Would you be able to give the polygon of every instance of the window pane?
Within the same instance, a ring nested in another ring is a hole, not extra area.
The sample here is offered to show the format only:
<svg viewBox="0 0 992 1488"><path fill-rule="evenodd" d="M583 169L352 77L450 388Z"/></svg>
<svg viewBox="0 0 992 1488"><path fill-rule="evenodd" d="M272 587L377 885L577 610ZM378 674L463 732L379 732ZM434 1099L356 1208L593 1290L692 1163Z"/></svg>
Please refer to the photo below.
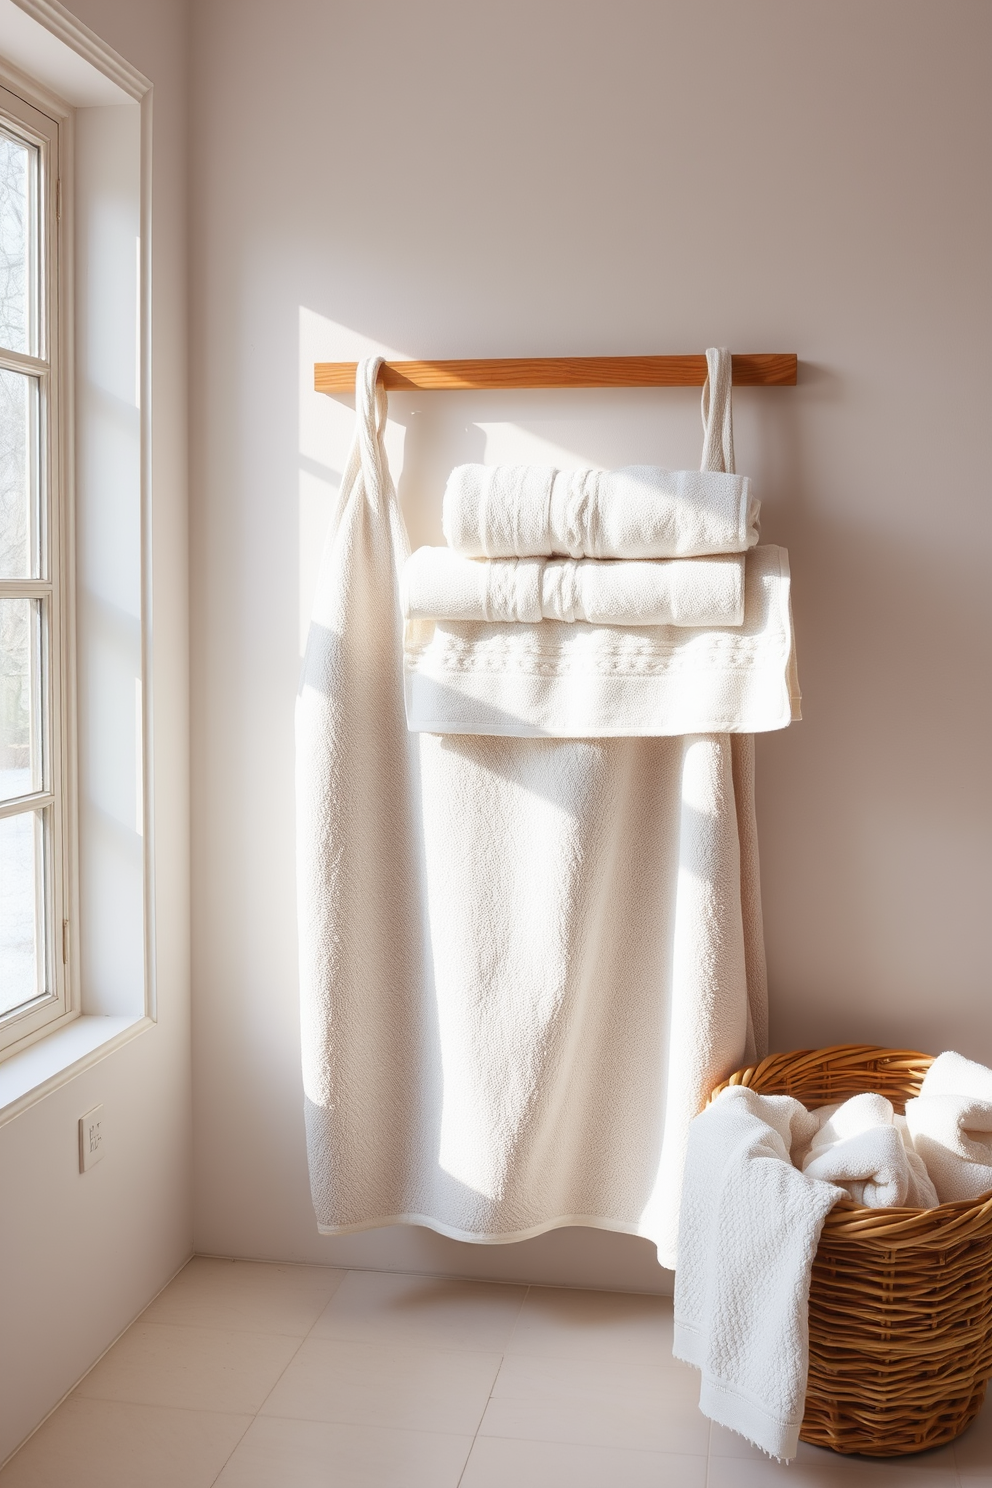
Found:
<svg viewBox="0 0 992 1488"><path fill-rule="evenodd" d="M41 723L41 601L20 597L0 598L0 800L7 800L43 788L42 728Z"/></svg>
<svg viewBox="0 0 992 1488"><path fill-rule="evenodd" d="M38 149L0 129L0 346L37 355L37 268L38 248L37 217Z"/></svg>
<svg viewBox="0 0 992 1488"><path fill-rule="evenodd" d="M0 579L43 577L40 570L40 537L38 381L35 377L0 369Z"/></svg>
<svg viewBox="0 0 992 1488"><path fill-rule="evenodd" d="M44 811L36 810L0 820L0 1015L34 999L45 990L44 953L42 936Z"/></svg>

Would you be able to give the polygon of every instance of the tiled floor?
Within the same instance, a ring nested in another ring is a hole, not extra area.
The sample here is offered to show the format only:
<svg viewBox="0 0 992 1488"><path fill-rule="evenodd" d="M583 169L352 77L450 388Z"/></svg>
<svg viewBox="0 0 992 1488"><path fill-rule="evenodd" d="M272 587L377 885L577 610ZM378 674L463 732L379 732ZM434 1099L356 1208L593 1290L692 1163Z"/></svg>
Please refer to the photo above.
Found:
<svg viewBox="0 0 992 1488"><path fill-rule="evenodd" d="M845 1459L803 1445L794 1465L781 1468L699 1415L696 1373L671 1360L671 1302L643 1296L521 1287L194 1258L0 1474L0 1488L320 1488L775 1488L992 1488L992 1408L957 1444L936 1453L892 1463Z"/></svg>

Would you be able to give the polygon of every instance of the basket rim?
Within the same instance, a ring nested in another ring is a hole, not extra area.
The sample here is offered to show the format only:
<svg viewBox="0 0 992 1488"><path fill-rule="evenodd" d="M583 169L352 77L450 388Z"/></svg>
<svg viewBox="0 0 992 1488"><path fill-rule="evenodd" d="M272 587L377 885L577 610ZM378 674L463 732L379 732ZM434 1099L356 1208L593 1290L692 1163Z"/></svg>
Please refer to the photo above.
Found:
<svg viewBox="0 0 992 1488"><path fill-rule="evenodd" d="M917 1246L946 1248L992 1229L992 1189L974 1199L949 1202L927 1209L911 1207L879 1209L856 1205L849 1197L839 1201L827 1215L821 1234L821 1239L846 1239L878 1243L889 1249ZM737 1070L713 1088L707 1105L725 1089L735 1086L752 1087L767 1069L798 1061L864 1064L880 1059L927 1069L936 1056L921 1051L866 1044L845 1044L772 1053L757 1063Z"/></svg>

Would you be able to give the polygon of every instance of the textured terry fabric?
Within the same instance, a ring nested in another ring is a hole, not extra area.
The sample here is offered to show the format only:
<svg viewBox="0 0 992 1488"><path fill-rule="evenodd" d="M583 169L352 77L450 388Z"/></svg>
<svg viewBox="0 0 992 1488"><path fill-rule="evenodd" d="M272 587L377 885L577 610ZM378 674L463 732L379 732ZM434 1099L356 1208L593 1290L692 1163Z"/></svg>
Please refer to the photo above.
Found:
<svg viewBox="0 0 992 1488"><path fill-rule="evenodd" d="M892 1103L880 1093L866 1092L839 1103L819 1108L813 1113L820 1124L807 1153L800 1158L794 1153L794 1160L808 1176L841 1185L856 1204L871 1208L909 1207L932 1208L939 1202L923 1161L916 1152L904 1121L897 1121Z"/></svg>
<svg viewBox="0 0 992 1488"><path fill-rule="evenodd" d="M614 471L584 470L565 472L552 467L463 465L451 472L443 498L442 528L449 547L465 556L479 558L562 556L626 560L688 557L743 552L757 543L759 504L751 494L749 479L732 473L732 458L725 468L705 464L702 471L673 471L651 466L633 466ZM729 380L719 392L717 446L729 400Z"/></svg>
<svg viewBox="0 0 992 1488"><path fill-rule="evenodd" d="M744 560L742 554L685 560L610 561L536 558L488 560L467 559L447 548L422 547L414 552L404 566L401 585L404 616L408 619L436 619L535 624L547 619L573 624L582 620L596 625L702 627L740 627L744 620Z"/></svg>
<svg viewBox="0 0 992 1488"><path fill-rule="evenodd" d="M766 993L753 802L753 742L745 736L544 740L410 734L404 720L399 575L408 551L380 439L386 406L371 362L358 370L358 443L349 461L322 564L298 708L298 809L302 1023L309 1166L318 1226L327 1234L410 1221L470 1241L512 1241L564 1224L584 1224L649 1236L666 1266L674 1264L679 1190L688 1125L716 1081L765 1050Z"/></svg>
<svg viewBox="0 0 992 1488"><path fill-rule="evenodd" d="M916 1149L925 1162L941 1203L977 1199L992 1190L992 1070L949 1050L937 1057L925 1076L919 1097L906 1103L906 1119Z"/></svg>
<svg viewBox="0 0 992 1488"><path fill-rule="evenodd" d="M745 559L744 614L742 626L588 625L546 620L536 624L506 624L453 620L410 620L405 630L405 687L408 724L412 730L451 733L484 733L534 737L672 736L693 733L752 733L784 728L801 715L791 614L788 554L784 548L762 545Z"/></svg>
<svg viewBox="0 0 992 1488"><path fill-rule="evenodd" d="M674 1355L701 1370L700 1409L711 1419L740 1434L772 1456L785 1459L795 1456L804 1409L808 1364L808 1299L812 1263L826 1214L844 1194L844 1189L811 1179L792 1165L792 1149L808 1145L817 1127L815 1115L789 1096L763 1096L743 1086L729 1087L691 1124L683 1185L675 1293Z"/></svg>

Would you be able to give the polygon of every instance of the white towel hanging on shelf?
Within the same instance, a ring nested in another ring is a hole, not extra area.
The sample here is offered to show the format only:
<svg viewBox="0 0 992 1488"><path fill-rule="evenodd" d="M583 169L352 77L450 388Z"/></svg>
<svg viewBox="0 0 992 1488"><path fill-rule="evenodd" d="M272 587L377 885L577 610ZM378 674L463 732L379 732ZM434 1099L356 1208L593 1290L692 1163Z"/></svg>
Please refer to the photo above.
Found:
<svg viewBox="0 0 992 1488"><path fill-rule="evenodd" d="M491 1243L521 1239L561 1225L590 1225L649 1237L666 1265L674 1264L680 1183L689 1123L718 1079L765 1052L765 991L750 737L559 739L442 736L408 733L404 716L399 576L408 548L381 441L387 407L373 359L358 368L356 436L322 561L298 707L298 816L303 1063L311 1185L320 1230L333 1234L396 1223L424 1224L458 1239Z"/></svg>

